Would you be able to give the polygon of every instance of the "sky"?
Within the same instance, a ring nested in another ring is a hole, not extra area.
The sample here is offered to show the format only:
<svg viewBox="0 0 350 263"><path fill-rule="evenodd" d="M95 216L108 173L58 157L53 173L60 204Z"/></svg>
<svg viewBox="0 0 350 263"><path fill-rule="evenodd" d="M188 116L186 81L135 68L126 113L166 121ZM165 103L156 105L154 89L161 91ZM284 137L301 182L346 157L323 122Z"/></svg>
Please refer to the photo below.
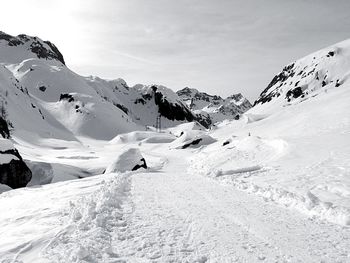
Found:
<svg viewBox="0 0 350 263"><path fill-rule="evenodd" d="M161 84L175 90L186 87L195 88L208 93L226 96L240 92L253 102L275 75L287 64L312 52L340 41L350 38L350 0L162 0L1 0L0 30L12 35L25 34L36 36L54 43L64 56L67 66L79 74L86 76L93 75L109 79L124 78L130 86L138 83L149 84Z"/></svg>

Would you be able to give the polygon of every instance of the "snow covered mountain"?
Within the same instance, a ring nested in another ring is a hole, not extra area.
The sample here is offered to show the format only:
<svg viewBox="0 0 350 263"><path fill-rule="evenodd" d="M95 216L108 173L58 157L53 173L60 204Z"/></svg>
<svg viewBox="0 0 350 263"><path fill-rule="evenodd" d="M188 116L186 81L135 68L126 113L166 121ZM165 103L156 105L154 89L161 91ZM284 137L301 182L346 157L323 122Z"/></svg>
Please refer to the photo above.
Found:
<svg viewBox="0 0 350 263"><path fill-rule="evenodd" d="M110 80L104 80L97 77L82 77L75 73L65 66L64 58L55 45L48 41L44 41L36 37L21 35L14 37L0 32L0 101L15 132L24 134L29 133L36 138L42 138L53 137L59 139L78 140L76 136L86 136L96 139L110 139L119 134L136 130L145 129L147 125L153 127L156 123L157 116L161 116L161 126L164 128L185 122L198 121L207 128L211 123L210 118L194 113L185 106L175 93L165 87L157 85L129 87L123 79ZM22 115L26 116L24 121Z"/></svg>
<svg viewBox="0 0 350 263"><path fill-rule="evenodd" d="M350 40L346 40L311 54L284 67L282 71L276 75L254 103L254 110L257 111L263 109L268 112L271 112L279 109L279 107L284 107L302 102L319 95L319 94L338 87L349 81L350 71Z"/></svg>
<svg viewBox="0 0 350 263"><path fill-rule="evenodd" d="M0 262L268 262L348 262L350 257L350 80L350 40L342 42L299 60L287 67L277 75L252 108L240 115L238 120L223 120L211 129L205 129L197 122L188 122L201 118L182 102L178 95L164 87L155 85L130 87L122 80L105 80L95 77L82 77L69 70L57 56L38 57L30 48L32 39L14 46L17 38L7 36L0 41L0 49L5 48L7 57L0 67L0 112L6 123L0 118L0 179L8 179L8 175L18 175L9 164L22 164L25 183L30 179L29 186L13 190L2 183L9 184L8 180L0 180ZM199 111L209 102L222 101L207 94L197 101ZM153 125L159 113L164 127L161 133L144 126ZM37 39L49 53L57 54L52 47ZM238 100L245 104L241 95L227 99L227 103ZM192 90L181 95L195 102ZM23 62L18 58L17 51L25 54ZM32 179L26 167L31 169Z"/></svg>
<svg viewBox="0 0 350 263"><path fill-rule="evenodd" d="M200 92L196 89L191 89L187 87L183 89L176 92L177 94L188 107L192 110L199 113L206 114L209 116L213 123L221 121L227 119L239 119L240 115L242 114L252 107L251 103L240 93L232 95L224 99L219 96L215 95L210 95L204 92Z"/></svg>

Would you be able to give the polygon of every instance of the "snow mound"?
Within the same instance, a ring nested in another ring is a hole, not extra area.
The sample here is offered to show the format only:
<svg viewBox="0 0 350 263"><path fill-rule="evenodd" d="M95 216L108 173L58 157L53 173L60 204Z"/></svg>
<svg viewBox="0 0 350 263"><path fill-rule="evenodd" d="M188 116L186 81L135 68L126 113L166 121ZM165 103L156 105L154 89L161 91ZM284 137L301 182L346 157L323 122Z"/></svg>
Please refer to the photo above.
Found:
<svg viewBox="0 0 350 263"><path fill-rule="evenodd" d="M168 131L172 134L173 134L178 137L183 133L185 132L196 131L204 131L206 130L203 126L196 122L189 122L191 123L186 123L175 126L176 127L168 128L167 131Z"/></svg>
<svg viewBox="0 0 350 263"><path fill-rule="evenodd" d="M146 162L139 149L135 148L131 148L121 153L116 159L116 160L109 165L106 170L105 173L122 173L128 171L134 171L140 168L147 168Z"/></svg>
<svg viewBox="0 0 350 263"><path fill-rule="evenodd" d="M288 144L284 141L280 139L263 139L259 137L251 136L241 138L234 137L227 140L228 144L216 144L209 146L206 150L199 153L192 157L190 161L191 165L189 169L190 173L194 172L209 176L213 176L215 177L223 175L244 173L256 171L262 169L265 165L265 163L275 160L284 155L288 150Z"/></svg>
<svg viewBox="0 0 350 263"><path fill-rule="evenodd" d="M116 144L123 143L127 144L128 143L133 143L142 141L152 143L152 141L155 142L159 141L160 142L164 141L167 142L174 140L174 136L164 133L159 133L151 131L135 131L129 133L121 134L112 139L109 143L112 144Z"/></svg>
<svg viewBox="0 0 350 263"><path fill-rule="evenodd" d="M142 143L170 143L174 141L176 137L173 135L165 133L158 133L157 135L147 138L142 141Z"/></svg>
<svg viewBox="0 0 350 263"><path fill-rule="evenodd" d="M171 149L180 149L193 148L197 148L201 146L208 145L213 143L217 141L216 140L210 136L199 131L195 131L189 132L191 131L187 132L183 132L180 137L173 141L170 146Z"/></svg>

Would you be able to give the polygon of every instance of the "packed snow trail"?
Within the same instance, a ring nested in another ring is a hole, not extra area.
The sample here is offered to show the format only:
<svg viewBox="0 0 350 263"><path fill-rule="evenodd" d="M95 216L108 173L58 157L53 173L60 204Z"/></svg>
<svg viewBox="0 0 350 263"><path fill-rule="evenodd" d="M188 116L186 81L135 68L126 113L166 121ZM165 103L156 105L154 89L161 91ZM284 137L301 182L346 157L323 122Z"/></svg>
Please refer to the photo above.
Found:
<svg viewBox="0 0 350 263"><path fill-rule="evenodd" d="M8 227L1 225L3 241L0 250L1 262L238 262L349 262L350 232L348 227L333 224L315 219L311 219L300 213L276 205L227 185L223 185L213 179L186 173L186 158L191 155L191 151L165 150L168 161L161 170L152 172L135 172L122 175L112 174L65 182L36 188L22 189L5 193L4 196L14 194L13 198L26 199L37 202L35 210L21 200L14 200L11 208L14 212L8 222ZM16 247L4 246L7 238L9 242L17 235ZM18 223L17 228L10 228L13 219ZM0 207L5 207L6 198L2 198ZM21 195L15 195L16 191L21 191ZM164 164L164 158L157 158ZM26 215L25 221L22 214ZM25 238L20 238L25 233Z"/></svg>
<svg viewBox="0 0 350 263"><path fill-rule="evenodd" d="M114 243L121 255L134 257L137 262L141 259L159 262L254 262L258 261L277 262L345 262L350 261L350 255L348 249L350 245L350 233L348 228L327 223L327 222L309 219L303 215L266 202L259 198L220 184L210 179L184 173L183 157L179 158L179 152L171 152L171 161L164 172L135 174L132 178L131 194L134 210L128 221L130 239L125 241L124 245L118 241Z"/></svg>

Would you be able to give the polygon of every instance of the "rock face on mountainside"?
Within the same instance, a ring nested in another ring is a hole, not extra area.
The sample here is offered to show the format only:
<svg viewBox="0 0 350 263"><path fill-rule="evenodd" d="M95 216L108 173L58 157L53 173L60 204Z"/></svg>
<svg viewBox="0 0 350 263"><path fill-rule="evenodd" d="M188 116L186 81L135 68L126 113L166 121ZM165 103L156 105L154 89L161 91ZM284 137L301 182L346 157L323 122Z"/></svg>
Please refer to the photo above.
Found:
<svg viewBox="0 0 350 263"><path fill-rule="evenodd" d="M18 35L17 37L9 35L1 31L0 32L0 41L6 43L10 47L16 50L20 52L18 53L23 53L27 51L27 56L31 57L30 53L41 59L56 60L61 62L61 63L65 64L63 56L58 49L54 44L48 41L44 41L36 37L29 36L24 34Z"/></svg>
<svg viewBox="0 0 350 263"><path fill-rule="evenodd" d="M159 117L162 129L174 126L181 123L197 121L208 129L212 122L208 115L192 112L172 90L160 85L146 85L138 84L130 88L123 79L107 80L96 77L83 77L73 72L65 66L63 57L55 45L47 41L43 41L39 38L22 35L16 37L0 32L0 105L4 106L15 132L20 131L42 137L49 137L68 140L77 140L77 136L85 136L97 139L109 140L120 134L137 130L144 130L155 126ZM24 113L26 117L25 122L23 118Z"/></svg>
<svg viewBox="0 0 350 263"><path fill-rule="evenodd" d="M181 99L190 109L199 113L200 111L203 115L205 114L214 122L221 121L225 119L238 119L241 114L245 112L252 107L251 103L245 98L240 93L232 95L224 99L222 97L215 95L210 95L206 93L193 89L187 87L183 89L176 92Z"/></svg>
<svg viewBox="0 0 350 263"><path fill-rule="evenodd" d="M0 184L7 185L12 188L16 188L25 187L32 178L32 174L30 170L27 166L18 152L13 146L11 141L7 138L9 138L8 128L4 119L0 116L0 123L2 124L0 128L0 134L5 134L2 139L0 137Z"/></svg>
<svg viewBox="0 0 350 263"><path fill-rule="evenodd" d="M273 104L281 106L286 106L303 101L316 96L321 92L326 92L330 89L336 88L342 85L348 80L350 73L350 40L347 40L321 50L309 55L286 66L276 75L260 95L258 99L254 102L254 106L265 107L269 107Z"/></svg>

